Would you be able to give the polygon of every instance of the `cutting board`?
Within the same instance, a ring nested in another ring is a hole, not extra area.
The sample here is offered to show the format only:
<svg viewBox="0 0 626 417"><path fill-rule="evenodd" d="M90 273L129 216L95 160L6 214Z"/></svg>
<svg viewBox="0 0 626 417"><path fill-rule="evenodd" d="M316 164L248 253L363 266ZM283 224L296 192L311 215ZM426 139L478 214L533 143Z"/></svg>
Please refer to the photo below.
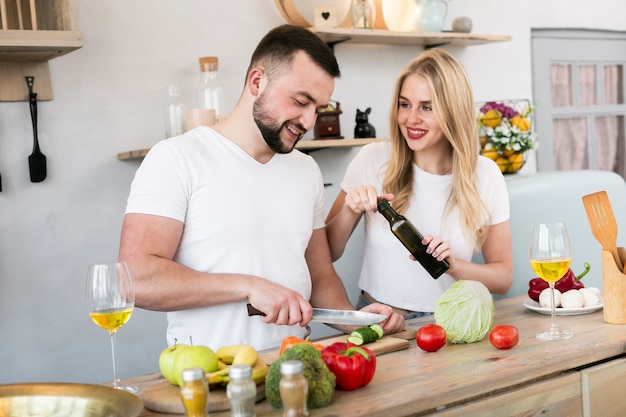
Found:
<svg viewBox="0 0 626 417"><path fill-rule="evenodd" d="M366 344L364 346L371 350L376 355L380 355L409 348L409 340L415 338L415 332L411 330L406 330L393 335L385 336L375 342ZM336 336L314 341L314 343L328 346L336 342L346 342L349 335L345 334ZM271 350L273 351L261 352L260 355L269 365L278 358L278 350Z"/></svg>
<svg viewBox="0 0 626 417"><path fill-rule="evenodd" d="M146 409L162 413L173 414L184 414L185 410L180 395L180 388L173 385L163 378L145 390L141 395ZM230 404L226 392L226 388L221 386L211 386L209 391L208 402L208 411L213 412L229 410ZM265 398L265 383L257 385L257 392L256 401L259 402Z"/></svg>

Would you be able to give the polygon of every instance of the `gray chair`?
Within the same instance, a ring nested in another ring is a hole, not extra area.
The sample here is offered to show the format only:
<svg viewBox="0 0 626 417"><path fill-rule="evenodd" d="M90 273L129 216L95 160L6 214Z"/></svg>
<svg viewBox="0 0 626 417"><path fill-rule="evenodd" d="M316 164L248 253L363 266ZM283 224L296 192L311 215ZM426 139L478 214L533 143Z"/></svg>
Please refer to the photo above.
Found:
<svg viewBox="0 0 626 417"><path fill-rule="evenodd" d="M626 183L622 177L612 171L586 170L576 171L555 171L513 175L506 178L511 210L511 229L512 233L514 278L511 290L503 297L511 297L527 293L529 280L536 276L530 266L528 258L528 243L531 223L564 221L569 231L572 250L572 261L571 268L576 275L583 271L585 261L591 265L591 269L582 282L587 286L593 286L602 289L601 245L592 234L582 200L582 196L603 190L607 192L618 224L617 246L626 247ZM481 261L482 257L477 255L476 260Z"/></svg>

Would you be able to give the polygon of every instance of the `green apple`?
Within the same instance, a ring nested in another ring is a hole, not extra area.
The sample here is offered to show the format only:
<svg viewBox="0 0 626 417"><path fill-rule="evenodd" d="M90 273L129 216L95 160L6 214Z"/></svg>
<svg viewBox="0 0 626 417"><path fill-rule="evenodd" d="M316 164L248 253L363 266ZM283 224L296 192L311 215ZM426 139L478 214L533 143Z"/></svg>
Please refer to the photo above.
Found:
<svg viewBox="0 0 626 417"><path fill-rule="evenodd" d="M192 345L181 350L174 355L173 367L174 377L178 386L182 386L182 371L185 369L198 367L203 368L205 372L214 372L218 370L218 361L217 356L211 348L201 345Z"/></svg>
<svg viewBox="0 0 626 417"><path fill-rule="evenodd" d="M188 348L189 346L185 344L179 344L175 343L174 345L168 347L162 351L159 357L159 368L164 377L171 383L175 385L176 381L174 369L174 359L177 354L184 349Z"/></svg>

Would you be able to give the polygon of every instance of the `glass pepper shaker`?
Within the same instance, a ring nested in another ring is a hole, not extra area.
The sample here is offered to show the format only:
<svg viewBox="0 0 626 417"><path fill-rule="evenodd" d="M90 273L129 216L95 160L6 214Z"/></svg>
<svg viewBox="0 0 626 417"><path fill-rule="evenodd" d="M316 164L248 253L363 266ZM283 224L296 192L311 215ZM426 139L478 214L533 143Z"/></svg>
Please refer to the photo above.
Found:
<svg viewBox="0 0 626 417"><path fill-rule="evenodd" d="M232 365L229 369L229 377L230 381L227 386L227 396L230 403L231 417L255 417L256 385L252 378L252 369L250 365Z"/></svg>
<svg viewBox="0 0 626 417"><path fill-rule="evenodd" d="M307 405L308 382L303 373L304 367L302 361L296 360L282 362L280 368L282 376L279 385L280 394L283 405L283 417L305 417L309 415Z"/></svg>
<svg viewBox="0 0 626 417"><path fill-rule="evenodd" d="M208 385L203 368L189 368L182 371L182 378L183 384L181 387L181 397L185 410L185 415L188 417L208 417L207 407L208 405Z"/></svg>

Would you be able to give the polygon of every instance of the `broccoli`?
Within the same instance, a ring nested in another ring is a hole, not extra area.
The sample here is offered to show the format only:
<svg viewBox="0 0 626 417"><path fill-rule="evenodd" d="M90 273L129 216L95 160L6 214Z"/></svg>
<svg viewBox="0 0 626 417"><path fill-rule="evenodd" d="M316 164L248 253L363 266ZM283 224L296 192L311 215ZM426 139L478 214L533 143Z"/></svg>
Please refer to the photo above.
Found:
<svg viewBox="0 0 626 417"><path fill-rule="evenodd" d="M307 404L308 408L320 408L329 405L332 401L334 393L336 378L323 361L320 351L316 348L308 344L297 344L285 350L281 356L275 361L271 365L267 376L265 389L266 397L273 408L282 410L283 406L279 390L279 383L281 378L280 365L283 362L289 360L299 360L303 362L304 366L304 373L309 385L307 400Z"/></svg>

